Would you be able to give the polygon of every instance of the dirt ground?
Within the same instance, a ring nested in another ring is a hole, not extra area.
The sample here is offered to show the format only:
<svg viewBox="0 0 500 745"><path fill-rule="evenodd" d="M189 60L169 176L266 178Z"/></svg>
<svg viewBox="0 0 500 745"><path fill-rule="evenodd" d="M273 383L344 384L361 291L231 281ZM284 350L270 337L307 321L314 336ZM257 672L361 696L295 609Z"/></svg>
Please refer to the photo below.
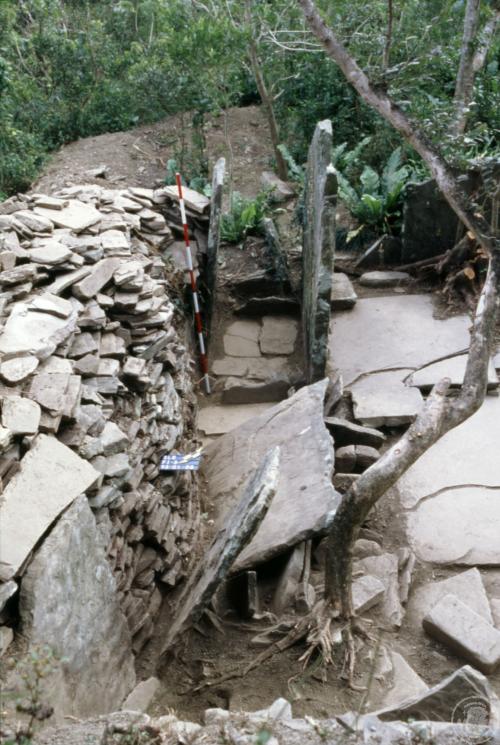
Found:
<svg viewBox="0 0 500 745"><path fill-rule="evenodd" d="M229 616L223 620L222 632L204 621L186 636L175 658L163 662L160 671L162 687L152 706L151 714L165 714L169 708L186 719L199 720L207 707L254 710L266 707L280 695L292 701L295 716L327 717L339 711L361 710L366 703L364 694L350 690L340 676L341 664L330 670L325 681L316 665L304 671L299 659L305 648L301 644L275 656L243 678L236 678L218 686L193 691L208 679L236 670L240 671L258 655L262 649L251 645L251 637L272 625L270 618L250 622ZM167 160L176 155L183 138L190 141L189 117L171 117L155 124L120 133L106 134L72 143L57 153L32 189L48 193L68 184L89 181L114 188L136 185L149 187L163 183ZM257 106L229 111L229 127L233 158L233 187L249 197L259 192L261 172L271 166L271 149L263 112ZM428 684L434 684L458 667L460 662L443 648L404 625L399 632L384 632L381 642L402 654ZM405 545L404 528L396 494L391 491L377 506L369 518L368 528L378 534L386 551L395 551ZM260 247L250 243L243 256L241 249L232 248L222 252L221 274L226 274L259 265ZM380 641L376 613L371 616L374 642L359 649L356 683L365 685L373 670L372 654ZM226 152L223 117L214 117L208 123L206 129L207 153L210 163ZM417 569L415 583L446 577L447 572ZM109 166L107 179L88 179L86 172L103 165ZM436 291L434 287L412 284L404 292ZM225 319L232 314L232 306L229 299L218 310ZM489 680L500 690L500 673ZM291 217L279 218L285 233ZM357 287L360 296L378 293ZM319 591L321 576L318 570L313 576ZM269 598L263 593L263 611L268 610ZM370 708L377 703L377 692L373 691ZM290 241L294 241L294 231L290 229ZM220 339L216 334L215 345L220 346ZM389 433L393 439L397 433Z"/></svg>

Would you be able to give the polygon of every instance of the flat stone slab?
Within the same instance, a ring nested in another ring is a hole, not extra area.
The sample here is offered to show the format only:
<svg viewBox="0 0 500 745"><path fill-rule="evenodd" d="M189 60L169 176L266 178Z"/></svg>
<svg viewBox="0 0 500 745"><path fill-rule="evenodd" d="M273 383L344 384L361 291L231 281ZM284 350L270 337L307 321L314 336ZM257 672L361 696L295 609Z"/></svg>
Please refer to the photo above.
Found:
<svg viewBox="0 0 500 745"><path fill-rule="evenodd" d="M360 277L359 282L361 285L374 288L396 287L406 284L410 281L411 277L408 273L395 271L371 271L365 273Z"/></svg>
<svg viewBox="0 0 500 745"><path fill-rule="evenodd" d="M449 355L456 354L468 349L470 320L467 316L457 316L444 320L436 320L433 316L434 308L431 298L426 295L408 295L403 297L395 296L359 299L352 311L335 313L329 343L329 367L340 369L346 387L363 373L398 368L418 368Z"/></svg>
<svg viewBox="0 0 500 745"><path fill-rule="evenodd" d="M423 621L423 626L426 632L439 641L443 643L459 656L463 657L483 673L490 674L494 672L500 664L500 632L483 618L472 610L454 595L445 595L426 616Z"/></svg>
<svg viewBox="0 0 500 745"><path fill-rule="evenodd" d="M385 435L377 429L366 427L353 423L347 420L332 416L325 418L325 424L332 433L337 447L353 444L365 445L377 448L381 446L386 439Z"/></svg>
<svg viewBox="0 0 500 745"><path fill-rule="evenodd" d="M458 387L462 386L468 355L458 355L422 368L411 374L405 382L409 385L418 387L423 390L430 390L434 385L445 377L450 379L452 387ZM499 383L493 360L490 360L488 371L488 388L493 389L497 387Z"/></svg>
<svg viewBox="0 0 500 745"><path fill-rule="evenodd" d="M234 322L227 327L223 339L224 352L228 355L238 357L256 357L260 356L260 351L258 342L261 331L261 327L259 323L255 321L242 320Z"/></svg>
<svg viewBox="0 0 500 745"><path fill-rule="evenodd" d="M500 565L500 542L499 538L500 514L500 489L489 489L482 487L467 486L467 487L447 489L432 497L421 502L414 511L409 512L407 520L407 535L411 546L420 560L440 564L476 565L495 566Z"/></svg>
<svg viewBox="0 0 500 745"><path fill-rule="evenodd" d="M32 435L37 434L41 416L41 410L39 405L35 402L17 395L3 397L1 420L3 426L11 431L13 435Z"/></svg>
<svg viewBox="0 0 500 745"><path fill-rule="evenodd" d="M55 438L47 435L39 435L34 444L22 460L20 470L8 483L3 493L0 508L0 579L6 581L15 576L28 556L39 540L62 511L91 486L96 482L100 475L92 466Z"/></svg>
<svg viewBox="0 0 500 745"><path fill-rule="evenodd" d="M210 406L199 409L198 418L198 429L207 436L222 435L238 427L253 418L260 415L271 407L272 403L257 403L259 404Z"/></svg>
<svg viewBox="0 0 500 745"><path fill-rule="evenodd" d="M20 600L20 611L23 633L32 647L47 645L62 662L54 674L45 679L45 702L54 706L57 720L67 715L79 717L94 716L116 710L135 683L134 659L131 649L131 639L126 620L120 608L113 575L106 557L104 537L97 525L85 495L80 495L61 517L36 553L23 578Z"/></svg>
<svg viewBox="0 0 500 745"><path fill-rule="evenodd" d="M70 229L78 233L95 224L102 219L103 215L91 205L77 200L68 200L68 206L60 210L47 209L40 207L34 208L34 213L47 218L53 222L57 227Z"/></svg>
<svg viewBox="0 0 500 745"><path fill-rule="evenodd" d="M324 424L322 416L327 385L327 380L302 388L294 396L276 405L210 444L206 449L202 465L203 476L208 482L208 501L214 504L217 514L216 525L223 525L228 511L238 497L244 483L265 453L276 446L280 447L281 455L278 491L270 509L252 542L245 548L235 564L235 569L253 568L257 564L285 551L301 541L326 531L332 521L340 499L331 482L334 462L333 441Z"/></svg>
<svg viewBox="0 0 500 745"><path fill-rule="evenodd" d="M288 355L293 353L298 333L298 324L295 319L282 316L265 316L262 320L262 329L259 340L260 347L262 354L284 355Z"/></svg>
<svg viewBox="0 0 500 745"><path fill-rule="evenodd" d="M461 599L465 604L489 623L493 622L492 612L480 573L476 567L459 573L440 581L430 582L416 589L412 594L408 603L406 619L416 627L420 627L425 616L438 602L444 595L451 594Z"/></svg>
<svg viewBox="0 0 500 745"><path fill-rule="evenodd" d="M280 447L272 447L264 456L253 472L249 474L241 494L229 511L225 513L223 521L219 526L208 550L204 552L197 564L190 573L189 578L175 605L175 615L169 627L162 645L162 651L168 649L178 638L181 633L198 620L217 588L225 579L244 546L250 542L264 519L276 496L280 475Z"/></svg>
<svg viewBox="0 0 500 745"><path fill-rule="evenodd" d="M334 273L332 276L332 280L331 303L332 310L346 310L352 308L356 303L358 297L350 280L346 274L342 273Z"/></svg>
<svg viewBox="0 0 500 745"><path fill-rule="evenodd" d="M372 374L360 379L350 387L352 395L354 418L366 426L372 427L389 426L401 426L412 422L423 405L423 399L419 390L405 385L401 380L405 375L404 371L391 372L387 371Z"/></svg>
<svg viewBox="0 0 500 745"><path fill-rule="evenodd" d="M480 409L471 417L459 426L446 434L422 456L401 478L397 484L403 506L408 509L412 508L423 498L451 487L467 485L480 485L488 487L500 487L500 465L498 444L500 440L500 398L493 396L487 396Z"/></svg>
<svg viewBox="0 0 500 745"><path fill-rule="evenodd" d="M257 380L264 381L272 378L289 376L290 371L289 362L283 357L268 358L262 357L253 358L235 357L228 356L213 362L212 367L212 373L219 376L243 377L252 380Z"/></svg>
<svg viewBox="0 0 500 745"><path fill-rule="evenodd" d="M76 310L67 318L62 318L49 314L32 310L24 303L15 303L0 336L0 354L7 358L32 355L40 359L44 359L54 352L57 346L67 339L76 327L77 315Z"/></svg>

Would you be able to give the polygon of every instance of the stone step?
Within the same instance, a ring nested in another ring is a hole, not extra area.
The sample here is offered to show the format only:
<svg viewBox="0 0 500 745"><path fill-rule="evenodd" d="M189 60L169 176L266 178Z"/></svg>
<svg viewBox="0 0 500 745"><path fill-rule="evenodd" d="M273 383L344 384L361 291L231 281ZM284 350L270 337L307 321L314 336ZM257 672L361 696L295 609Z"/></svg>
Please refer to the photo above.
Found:
<svg viewBox="0 0 500 745"><path fill-rule="evenodd" d="M333 273L332 278L331 303L332 310L344 310L352 308L356 304L357 296L352 284L346 274L342 273Z"/></svg>

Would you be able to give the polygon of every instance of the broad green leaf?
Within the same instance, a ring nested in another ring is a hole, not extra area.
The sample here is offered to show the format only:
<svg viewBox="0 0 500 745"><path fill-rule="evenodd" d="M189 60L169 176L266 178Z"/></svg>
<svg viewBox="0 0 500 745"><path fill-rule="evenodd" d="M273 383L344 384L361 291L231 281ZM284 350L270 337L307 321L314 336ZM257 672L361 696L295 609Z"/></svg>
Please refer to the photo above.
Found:
<svg viewBox="0 0 500 745"><path fill-rule="evenodd" d="M374 169L367 165L363 170L360 179L361 183L363 186L363 192L370 195L374 196L378 194L380 184L380 180L378 174L374 170Z"/></svg>

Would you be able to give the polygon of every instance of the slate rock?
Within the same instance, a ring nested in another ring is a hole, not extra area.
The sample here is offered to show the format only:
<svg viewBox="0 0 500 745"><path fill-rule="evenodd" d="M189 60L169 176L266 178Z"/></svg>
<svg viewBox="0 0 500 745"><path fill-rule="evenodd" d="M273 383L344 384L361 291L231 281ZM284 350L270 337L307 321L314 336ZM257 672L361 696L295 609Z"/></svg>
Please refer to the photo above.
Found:
<svg viewBox="0 0 500 745"><path fill-rule="evenodd" d="M351 386L354 413L354 417L364 425L372 427L389 426L402 426L412 422L423 405L423 399L419 390L404 385L401 379L405 373L392 371L372 374L363 378Z"/></svg>
<svg viewBox="0 0 500 745"><path fill-rule="evenodd" d="M3 493L3 500L0 506L0 579L6 581L16 575L23 563L42 536L62 511L72 503L76 497L94 484L100 475L91 466L55 438L39 434L31 448L21 461L20 471L10 480Z"/></svg>
<svg viewBox="0 0 500 745"><path fill-rule="evenodd" d="M20 357L28 355L32 355L41 360L46 358L54 352L58 345L66 341L76 328L77 316L76 310L67 318L61 318L45 313L30 310L29 305L20 302L14 305L0 337L0 352L5 358Z"/></svg>
<svg viewBox="0 0 500 745"><path fill-rule="evenodd" d="M96 210L94 206L77 200L68 200L68 205L61 210L46 209L41 207L36 207L34 211L35 215L43 217L58 227L63 228L67 228L77 233L81 232L100 221L102 216L100 212Z"/></svg>
<svg viewBox="0 0 500 745"><path fill-rule="evenodd" d="M380 612L385 623L390 628L400 628L404 617L404 613L399 596L399 585L398 581L399 565L397 556L393 554L385 553L380 555L372 556L356 561L354 565L355 571L360 571L367 575L373 576L380 580L385 588L385 595L379 607Z"/></svg>
<svg viewBox="0 0 500 745"><path fill-rule="evenodd" d="M331 524L340 499L331 482L334 462L332 440L324 425L322 416L328 381L324 380L314 385L302 388L294 396L270 408L207 446L202 465L202 472L209 485L208 499L214 503L217 516L216 525L221 527L245 480L263 455L275 446L279 446L281 450L280 480L276 497L256 536L239 557L234 569L252 568L308 538L326 532Z"/></svg>
<svg viewBox="0 0 500 745"><path fill-rule="evenodd" d="M93 268L90 274L73 286L73 291L76 296L82 299L90 299L97 295L113 277L114 273L120 265L120 260L116 258L107 258L97 263Z"/></svg>
<svg viewBox="0 0 500 745"><path fill-rule="evenodd" d="M123 703L121 708L124 710L146 712L150 705L155 695L161 684L159 680L155 677L151 677L146 680L141 681L129 694Z"/></svg>
<svg viewBox="0 0 500 745"><path fill-rule="evenodd" d="M207 406L200 409L198 415L198 429L206 435L211 436L224 434L238 427L254 417L260 415L272 406L268 403L264 404L230 405Z"/></svg>
<svg viewBox="0 0 500 745"><path fill-rule="evenodd" d="M23 381L28 379L37 368L39 364L39 361L37 357L31 355L27 355L4 361L0 364L0 375L7 383L12 384L23 382Z"/></svg>
<svg viewBox="0 0 500 745"><path fill-rule="evenodd" d="M260 353L258 342L261 329L260 324L254 321L235 321L226 330L223 338L224 350L225 354L238 357L258 357Z"/></svg>
<svg viewBox="0 0 500 745"><path fill-rule="evenodd" d="M425 391L429 391L434 385L445 377L451 379L451 387L461 387L467 362L468 355L459 355L432 364L422 368L411 374L406 381L406 385L415 386ZM487 386L490 391L498 387L498 379L492 359L490 361L488 371L488 379Z"/></svg>
<svg viewBox="0 0 500 745"><path fill-rule="evenodd" d="M386 439L385 435L377 429L365 427L341 418L333 416L325 417L325 423L334 438L335 443L339 447L352 444L359 445L366 445L378 448L383 444Z"/></svg>
<svg viewBox="0 0 500 745"><path fill-rule="evenodd" d="M13 435L33 435L37 433L40 421L41 413L40 406L35 402L20 396L9 396L3 398L2 405L2 425L10 430Z"/></svg>
<svg viewBox="0 0 500 745"><path fill-rule="evenodd" d="M20 611L23 633L31 645L48 645L63 662L47 686L48 703L54 706L56 719L71 715L81 718L103 714L116 710L135 683L135 675L130 635L125 618L119 606L114 579L107 561L104 546L86 497L81 495L58 521L33 559L23 579L20 603Z"/></svg>
<svg viewBox="0 0 500 745"><path fill-rule="evenodd" d="M476 613L454 595L445 595L438 602L424 617L423 626L426 632L460 656L464 658L485 674L492 674L500 666L500 632L480 615Z"/></svg>
<svg viewBox="0 0 500 745"><path fill-rule="evenodd" d="M230 377L226 379L222 393L222 402L225 404L252 404L281 401L286 398L291 382L287 379L272 379L266 382L259 382L242 380Z"/></svg>
<svg viewBox="0 0 500 745"><path fill-rule="evenodd" d="M373 607L382 601L385 593L385 586L377 577L366 575L354 580L352 586L352 599L354 612L358 615L360 615Z"/></svg>
<svg viewBox="0 0 500 745"><path fill-rule="evenodd" d="M361 285L373 288L397 287L408 283L411 278L409 274L405 272L393 271L371 271L363 274L359 279Z"/></svg>
<svg viewBox="0 0 500 745"><path fill-rule="evenodd" d="M334 273L332 276L331 303L331 307L333 311L342 310L352 309L356 303L358 298L351 282L346 274L342 273Z"/></svg>
<svg viewBox="0 0 500 745"><path fill-rule="evenodd" d="M295 319L279 316L265 316L262 320L262 330L259 339L260 350L263 354L284 355L289 355L293 353L298 332L298 324Z"/></svg>

